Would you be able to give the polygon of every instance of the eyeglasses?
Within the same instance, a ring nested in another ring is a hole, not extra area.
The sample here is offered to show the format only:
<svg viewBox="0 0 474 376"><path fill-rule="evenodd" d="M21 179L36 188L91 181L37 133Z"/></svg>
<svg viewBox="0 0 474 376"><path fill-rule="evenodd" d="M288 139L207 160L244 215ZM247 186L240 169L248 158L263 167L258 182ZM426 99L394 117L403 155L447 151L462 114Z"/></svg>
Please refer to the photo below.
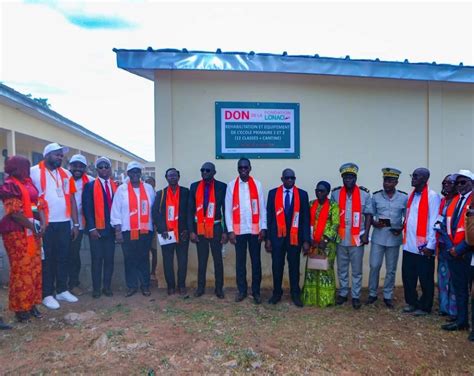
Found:
<svg viewBox="0 0 474 376"><path fill-rule="evenodd" d="M106 165L102 165L95 167L100 170L105 169L109 169L110 167Z"/></svg>
<svg viewBox="0 0 474 376"><path fill-rule="evenodd" d="M249 170L250 168L250 166L238 166L238 170Z"/></svg>
<svg viewBox="0 0 474 376"><path fill-rule="evenodd" d="M327 190L325 189L317 189L314 191L319 192L327 192Z"/></svg>
<svg viewBox="0 0 474 376"><path fill-rule="evenodd" d="M282 178L285 180L296 180L296 177L294 176L287 176Z"/></svg>
<svg viewBox="0 0 474 376"><path fill-rule="evenodd" d="M462 186L466 185L469 181L467 180L460 180L462 181L457 181L455 184L455 185Z"/></svg>
<svg viewBox="0 0 474 376"><path fill-rule="evenodd" d="M208 173L210 173L212 170L208 168L201 168L200 170L203 174L203 172Z"/></svg>

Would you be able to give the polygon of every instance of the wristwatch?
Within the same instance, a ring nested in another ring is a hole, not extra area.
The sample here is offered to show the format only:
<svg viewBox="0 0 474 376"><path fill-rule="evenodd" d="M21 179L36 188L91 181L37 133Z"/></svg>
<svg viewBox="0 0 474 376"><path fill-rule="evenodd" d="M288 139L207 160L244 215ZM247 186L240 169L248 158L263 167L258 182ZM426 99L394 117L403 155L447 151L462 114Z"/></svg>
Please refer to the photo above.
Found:
<svg viewBox="0 0 474 376"><path fill-rule="evenodd" d="M76 223L77 224L73 224L74 227L80 227L80 224Z"/></svg>

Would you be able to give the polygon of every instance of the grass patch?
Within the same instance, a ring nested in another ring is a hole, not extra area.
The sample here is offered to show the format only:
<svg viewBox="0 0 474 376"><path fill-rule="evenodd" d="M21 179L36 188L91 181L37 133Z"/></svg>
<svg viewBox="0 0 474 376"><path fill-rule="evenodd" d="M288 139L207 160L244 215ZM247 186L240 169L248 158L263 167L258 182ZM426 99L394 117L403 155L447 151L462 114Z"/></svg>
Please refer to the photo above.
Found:
<svg viewBox="0 0 474 376"><path fill-rule="evenodd" d="M118 336L123 336L124 334L124 330L122 329L110 329L106 331L106 335L108 339L111 339Z"/></svg>
<svg viewBox="0 0 474 376"><path fill-rule="evenodd" d="M108 309L107 309L102 313L107 316L111 316L115 314L122 314L126 316L127 316L130 314L131 310L129 306L121 303L118 304Z"/></svg>

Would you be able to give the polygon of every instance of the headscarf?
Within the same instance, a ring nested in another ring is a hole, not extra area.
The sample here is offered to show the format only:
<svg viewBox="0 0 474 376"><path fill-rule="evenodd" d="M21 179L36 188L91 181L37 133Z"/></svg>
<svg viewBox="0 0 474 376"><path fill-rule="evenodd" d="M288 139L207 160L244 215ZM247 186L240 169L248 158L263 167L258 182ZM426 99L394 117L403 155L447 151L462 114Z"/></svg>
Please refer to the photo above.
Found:
<svg viewBox="0 0 474 376"><path fill-rule="evenodd" d="M14 177L22 181L26 180L30 175L30 163L28 159L22 156L16 155L18 156L11 156L6 160L4 169L5 173Z"/></svg>
<svg viewBox="0 0 474 376"><path fill-rule="evenodd" d="M319 181L316 186L316 187L320 185L322 185L326 188L328 192L331 192L331 186L329 182L325 181Z"/></svg>

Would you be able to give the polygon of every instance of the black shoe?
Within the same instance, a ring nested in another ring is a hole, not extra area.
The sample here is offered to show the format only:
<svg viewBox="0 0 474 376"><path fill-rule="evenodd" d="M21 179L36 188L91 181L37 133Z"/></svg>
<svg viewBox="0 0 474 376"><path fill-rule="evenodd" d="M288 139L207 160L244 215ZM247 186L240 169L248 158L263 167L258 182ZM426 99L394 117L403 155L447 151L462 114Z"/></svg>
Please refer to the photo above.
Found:
<svg viewBox="0 0 474 376"><path fill-rule="evenodd" d="M187 293L187 289L185 288L178 288L178 292L180 296L185 296L189 295Z"/></svg>
<svg viewBox="0 0 474 376"><path fill-rule="evenodd" d="M468 338L469 341L474 342L474 330L472 330L469 335Z"/></svg>
<svg viewBox="0 0 474 376"><path fill-rule="evenodd" d="M411 305L409 305L405 306L402 310L402 313L412 313L416 311L416 307Z"/></svg>
<svg viewBox="0 0 474 376"><path fill-rule="evenodd" d="M360 299L356 298L352 298L352 305L355 310L359 310L361 308L361 304Z"/></svg>
<svg viewBox="0 0 474 376"><path fill-rule="evenodd" d="M375 297L373 296L369 296L367 301L366 304L366 305L370 305L375 303L378 299L376 295Z"/></svg>
<svg viewBox="0 0 474 376"><path fill-rule="evenodd" d="M384 297L384 302L387 308L392 309L396 308L395 307L393 303L392 299L385 299Z"/></svg>
<svg viewBox="0 0 474 376"><path fill-rule="evenodd" d="M95 300L96 299L100 298L101 294L101 292L96 290L94 290L92 294L92 296Z"/></svg>
<svg viewBox="0 0 474 376"><path fill-rule="evenodd" d="M176 291L175 292L175 288L168 288L167 291L168 295L174 295Z"/></svg>
<svg viewBox="0 0 474 376"><path fill-rule="evenodd" d="M299 296L296 296L292 297L292 300L295 306L300 308L303 307L303 304Z"/></svg>
<svg viewBox="0 0 474 376"><path fill-rule="evenodd" d="M421 317L426 316L430 314L430 312L425 311L421 309L418 309L414 311L414 316L419 317Z"/></svg>
<svg viewBox="0 0 474 376"><path fill-rule="evenodd" d="M456 331L467 330L469 329L469 325L467 324L459 325L461 324L455 323L449 323L441 326L442 329L448 331Z"/></svg>
<svg viewBox="0 0 474 376"><path fill-rule="evenodd" d="M253 298L254 303L258 305L262 303L262 300L260 295L254 295Z"/></svg>
<svg viewBox="0 0 474 376"><path fill-rule="evenodd" d="M225 297L223 290L219 289L221 290L216 290L215 293L216 297L220 299L224 299Z"/></svg>
<svg viewBox="0 0 474 376"><path fill-rule="evenodd" d="M457 317L455 316L449 316L446 318L446 322L451 322L449 323L455 322L457 321Z"/></svg>
<svg viewBox="0 0 474 376"><path fill-rule="evenodd" d="M22 323L25 322L29 322L30 320L30 315L28 311L20 311L15 313L15 316L18 322Z"/></svg>
<svg viewBox="0 0 474 376"><path fill-rule="evenodd" d="M37 319L41 319L43 317L41 313L36 306L33 306L31 310L29 311L30 315L36 318Z"/></svg>
<svg viewBox="0 0 474 376"><path fill-rule="evenodd" d="M344 304L348 300L347 296L343 297L345 296L338 295L336 298L336 305L340 305Z"/></svg>
<svg viewBox="0 0 474 376"><path fill-rule="evenodd" d="M197 289L194 294L194 297L202 297L200 296L204 295L204 290L202 289Z"/></svg>
<svg viewBox="0 0 474 376"><path fill-rule="evenodd" d="M272 296L268 301L269 305L270 304L276 305L279 301L280 303L281 297L282 296L273 295Z"/></svg>
<svg viewBox="0 0 474 376"><path fill-rule="evenodd" d="M240 302L244 300L247 296L247 294L242 293L238 293L235 298L235 302Z"/></svg>
<svg viewBox="0 0 474 376"><path fill-rule="evenodd" d="M11 330L13 327L5 323L1 317L0 319L0 330Z"/></svg>
<svg viewBox="0 0 474 376"><path fill-rule="evenodd" d="M113 293L111 289L109 288L103 288L102 292L103 292L104 295L108 297L112 297L113 295Z"/></svg>
<svg viewBox="0 0 474 376"><path fill-rule="evenodd" d="M141 288L142 295L146 297L147 297L151 295L151 293L149 289L150 288Z"/></svg>
<svg viewBox="0 0 474 376"><path fill-rule="evenodd" d="M129 297L130 297L137 293L137 289L131 288L133 289L128 289L126 295L124 296Z"/></svg>

